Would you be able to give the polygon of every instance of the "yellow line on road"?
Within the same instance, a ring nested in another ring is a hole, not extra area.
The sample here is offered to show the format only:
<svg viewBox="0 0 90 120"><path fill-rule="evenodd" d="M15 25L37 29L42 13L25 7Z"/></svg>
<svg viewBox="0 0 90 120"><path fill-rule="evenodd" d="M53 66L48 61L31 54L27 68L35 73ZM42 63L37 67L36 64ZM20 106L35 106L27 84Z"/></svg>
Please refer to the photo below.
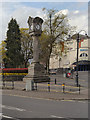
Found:
<svg viewBox="0 0 90 120"><path fill-rule="evenodd" d="M58 92L59 94L59 92L63 93L63 91L53 90L51 89L50 91L54 92ZM69 91L65 91L65 93L77 93L79 91L73 92ZM38 89L41 91L48 91L48 89Z"/></svg>
<svg viewBox="0 0 90 120"><path fill-rule="evenodd" d="M71 101L76 102L74 100L60 100L63 101L68 101L73 102Z"/></svg>
<svg viewBox="0 0 90 120"><path fill-rule="evenodd" d="M65 85L65 87L69 87L70 89L70 87L73 88L78 88L78 87ZM56 85L50 84L50 86L55 86L59 87L63 85ZM41 86L49 86L46 84L38 84ZM81 87L79 88L83 88L85 87Z"/></svg>

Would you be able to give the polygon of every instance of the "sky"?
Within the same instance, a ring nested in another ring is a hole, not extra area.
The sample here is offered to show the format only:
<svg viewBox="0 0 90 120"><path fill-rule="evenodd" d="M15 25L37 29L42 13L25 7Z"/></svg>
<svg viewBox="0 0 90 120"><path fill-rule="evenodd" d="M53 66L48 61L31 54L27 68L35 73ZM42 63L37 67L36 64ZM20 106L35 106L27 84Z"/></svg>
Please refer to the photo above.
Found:
<svg viewBox="0 0 90 120"><path fill-rule="evenodd" d="M15 18L16 19L18 24L19 24L20 28L28 28L28 26L27 21L29 16L35 17L38 16L44 19L46 15L46 14L42 12L42 8L51 9L55 9L59 11L57 12L61 12L61 11L68 16L69 22L71 26L75 26L77 27L76 31L78 32L82 30L85 30L88 34L88 2L86 2L83 0L83 2L80 2L77 0L77 2L70 2L72 1L66 2L55 2L55 0L52 2L48 1L50 2L41 2L37 2L34 0L34 2L28 2L29 1L27 0L27 2L22 2L23 1L17 0L21 2L17 2L16 0L16 2L12 0L12 3L11 0L3 0L3 2L0 2L0 29L1 27L0 36L0 43L1 41L6 39L6 32L8 28L8 24L12 18ZM57 1L59 0L56 0Z"/></svg>

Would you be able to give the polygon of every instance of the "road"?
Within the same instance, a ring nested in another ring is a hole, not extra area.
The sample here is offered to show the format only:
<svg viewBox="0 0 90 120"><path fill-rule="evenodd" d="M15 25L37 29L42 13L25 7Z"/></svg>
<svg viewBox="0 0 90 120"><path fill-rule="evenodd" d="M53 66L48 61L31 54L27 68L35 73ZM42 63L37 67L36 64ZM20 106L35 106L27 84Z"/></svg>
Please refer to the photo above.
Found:
<svg viewBox="0 0 90 120"><path fill-rule="evenodd" d="M66 100L57 101L51 100L46 100L44 99L24 97L11 95L2 95L2 114L4 119L2 120L5 120L5 118L9 118L13 120L22 120L19 118L65 118L65 120L74 120L74 118L88 118L88 102L86 101L82 101Z"/></svg>
<svg viewBox="0 0 90 120"><path fill-rule="evenodd" d="M64 78L62 74L58 75L53 75L51 76L51 80L54 80L56 77L57 81L62 82L60 83L66 82L66 84L73 85L75 85L76 72L74 72L73 77L73 79L72 80L68 78L69 79L65 78ZM79 84L80 84L85 87L89 86L88 85L88 79L90 79L90 77L88 73L88 71L78 71L78 75L79 79L78 80Z"/></svg>

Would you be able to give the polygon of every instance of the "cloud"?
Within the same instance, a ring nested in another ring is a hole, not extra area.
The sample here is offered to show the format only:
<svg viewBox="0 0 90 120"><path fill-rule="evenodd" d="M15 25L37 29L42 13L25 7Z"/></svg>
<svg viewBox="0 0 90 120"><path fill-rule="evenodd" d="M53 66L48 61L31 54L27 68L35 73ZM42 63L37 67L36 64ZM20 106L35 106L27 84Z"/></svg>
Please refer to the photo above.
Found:
<svg viewBox="0 0 90 120"><path fill-rule="evenodd" d="M4 5L3 3L2 11L0 11L0 21L2 18L2 21L0 23L0 27L2 27L2 31L0 33L0 41L5 39L6 37L6 32L8 28L8 24L10 21L10 20L12 17L16 19L18 24L19 24L20 28L24 28L22 27L27 28L28 26L27 21L29 16L35 17L38 16L42 18L45 18L46 15L44 14L40 8L36 8L24 6L24 3L22 6L21 3L5 3ZM61 12L68 15L69 17L69 21L72 26L77 26L77 29L78 31L83 29L87 31L88 23L88 13L86 10L85 12L77 10L73 11L67 10L69 9L63 9L65 10L61 10L56 14L60 14Z"/></svg>
<svg viewBox="0 0 90 120"><path fill-rule="evenodd" d="M77 31L84 30L88 33L88 11L80 11L76 10L78 11L70 11L69 14L69 18L70 20L69 21L72 26L76 26L77 27Z"/></svg>
<svg viewBox="0 0 90 120"><path fill-rule="evenodd" d="M38 16L42 18L46 15L44 14L43 14L41 9L38 8L26 7L22 5L15 3L16 4L12 3L7 4L9 3L5 3L2 8L2 12L0 11L2 14L0 14L0 20L3 21L1 25L0 23L0 27L2 27L1 30L2 28L2 33L0 33L0 41L4 40L6 37L6 32L8 28L8 23L10 22L11 18L15 18L16 19L18 24L19 24L20 28L24 28L22 27L27 28L28 26L27 21L29 16L35 17ZM13 6L12 8L10 7Z"/></svg>
<svg viewBox="0 0 90 120"><path fill-rule="evenodd" d="M63 9L65 10L60 10L60 11L55 14L57 15L62 14L67 15L69 11L67 10L69 9Z"/></svg>
<svg viewBox="0 0 90 120"><path fill-rule="evenodd" d="M15 17L17 21L21 28L22 27L29 27L27 25L27 21L29 16L34 17L38 16L42 18L43 18L44 14L43 16L42 10L38 8L26 7L22 7L18 9L14 12L13 12L12 16L14 19Z"/></svg>
<svg viewBox="0 0 90 120"><path fill-rule="evenodd" d="M78 10L70 11L67 9L63 9L65 10L61 10L55 15L63 13L64 14L68 16L70 25L73 26L77 27L76 28L77 33L78 32L82 30L85 30L88 34L88 11L82 11ZM85 34L85 33L84 32L84 34Z"/></svg>
<svg viewBox="0 0 90 120"><path fill-rule="evenodd" d="M73 14L78 14L80 12L77 10L73 12L75 13Z"/></svg>

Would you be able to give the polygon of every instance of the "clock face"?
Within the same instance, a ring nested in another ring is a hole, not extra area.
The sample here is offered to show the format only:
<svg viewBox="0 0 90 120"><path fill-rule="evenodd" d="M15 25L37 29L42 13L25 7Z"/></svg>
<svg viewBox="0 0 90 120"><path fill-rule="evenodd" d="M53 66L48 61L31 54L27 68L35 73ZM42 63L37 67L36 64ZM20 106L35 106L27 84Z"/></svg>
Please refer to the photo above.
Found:
<svg viewBox="0 0 90 120"><path fill-rule="evenodd" d="M40 25L36 25L36 29L39 30L40 29Z"/></svg>

